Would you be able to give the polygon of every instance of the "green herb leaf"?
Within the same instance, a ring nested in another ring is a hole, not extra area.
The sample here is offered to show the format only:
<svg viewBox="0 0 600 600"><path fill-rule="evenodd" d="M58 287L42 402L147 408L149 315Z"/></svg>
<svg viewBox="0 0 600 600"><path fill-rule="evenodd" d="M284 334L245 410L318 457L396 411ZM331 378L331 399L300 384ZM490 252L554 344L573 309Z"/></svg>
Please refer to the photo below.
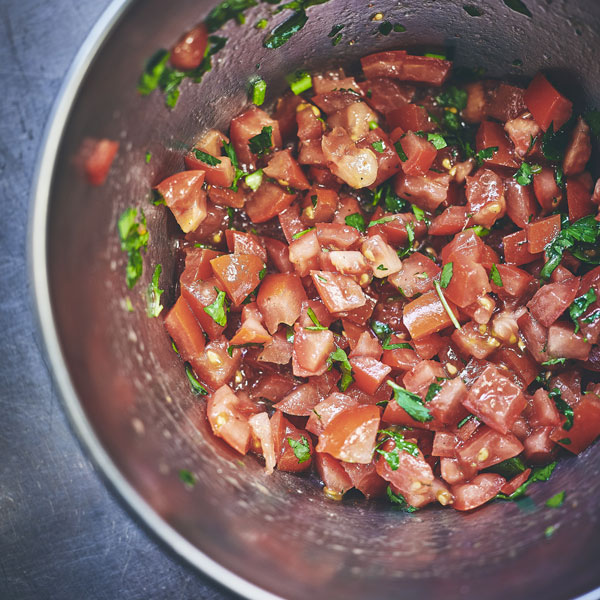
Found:
<svg viewBox="0 0 600 600"><path fill-rule="evenodd" d="M263 177L263 173L262 168L256 171L245 176L244 180L246 184L252 191L256 192L262 183Z"/></svg>
<svg viewBox="0 0 600 600"><path fill-rule="evenodd" d="M443 136L437 133L429 133L427 136L428 141L432 143L434 147L438 150L447 147L447 143Z"/></svg>
<svg viewBox="0 0 600 600"><path fill-rule="evenodd" d="M548 360L541 363L543 367L544 366L563 365L564 365L566 361L566 358L555 358Z"/></svg>
<svg viewBox="0 0 600 600"><path fill-rule="evenodd" d="M458 320L453 312L450 307L442 291L440 284L437 280L434 280L434 287L443 306L451 321L456 329L461 330L462 329Z"/></svg>
<svg viewBox="0 0 600 600"><path fill-rule="evenodd" d="M488 468L486 471L490 471L501 475L507 479L511 479L526 470L526 466L519 457L512 457Z"/></svg>
<svg viewBox="0 0 600 600"><path fill-rule="evenodd" d="M366 230L366 224L363 216L359 213L354 213L345 217L345 221L346 225L356 228L359 232L364 233Z"/></svg>
<svg viewBox="0 0 600 600"><path fill-rule="evenodd" d="M292 235L292 239L294 240L298 239L311 231L312 231L316 228L315 227L311 227L296 233Z"/></svg>
<svg viewBox="0 0 600 600"><path fill-rule="evenodd" d="M583 322L589 324L596 322L600 317L600 309L595 309L595 310L585 317L580 320Z"/></svg>
<svg viewBox="0 0 600 600"><path fill-rule="evenodd" d="M302 70L298 70L286 76L286 80L287 80L293 93L297 95L311 88L312 86L312 79L310 73Z"/></svg>
<svg viewBox="0 0 600 600"><path fill-rule="evenodd" d="M375 320L371 320L371 329L380 340L385 340L389 338L393 332L389 325L382 322Z"/></svg>
<svg viewBox="0 0 600 600"><path fill-rule="evenodd" d="M190 384L191 390L194 395L207 395L208 393L206 389L200 383L197 378L196 378L190 365L186 363L185 369L186 375Z"/></svg>
<svg viewBox="0 0 600 600"><path fill-rule="evenodd" d="M555 180L558 187L563 188L565 184L564 181L564 174L563 169L559 166L558 165L555 169Z"/></svg>
<svg viewBox="0 0 600 600"><path fill-rule="evenodd" d="M596 302L597 298L594 288L591 287L586 293L579 297L577 297L569 307L569 313L572 320L575 324L575 333L579 333L580 325L578 320L593 303Z"/></svg>
<svg viewBox="0 0 600 600"><path fill-rule="evenodd" d="M533 175L541 172L542 168L540 165L531 165L523 161L518 171L512 177L522 186L530 185L533 181Z"/></svg>
<svg viewBox="0 0 600 600"><path fill-rule="evenodd" d="M234 148L232 143L224 142L222 144L222 148L225 154L230 160L234 168L234 180L230 188L234 191L238 191L238 182L241 177L244 176L244 172L239 168L239 162Z"/></svg>
<svg viewBox="0 0 600 600"><path fill-rule="evenodd" d="M159 288L159 280L162 270L162 265L158 264L155 269L152 279L148 286L146 291L147 311L147 316L151 318L158 317L163 309L163 305L160 302L160 297L165 291Z"/></svg>
<svg viewBox="0 0 600 600"><path fill-rule="evenodd" d="M214 32L221 28L224 24L233 19L240 21L240 18L245 10L249 8L257 5L256 0L225 0L211 10L205 21L209 32Z"/></svg>
<svg viewBox="0 0 600 600"><path fill-rule="evenodd" d="M499 147L497 146L485 148L479 151L475 154L475 158L478 166L482 166L485 160L492 159L494 154L498 151Z"/></svg>
<svg viewBox="0 0 600 600"><path fill-rule="evenodd" d="M250 80L250 85L249 94L251 102L257 106L261 106L264 102L266 93L267 86L265 80L259 77L255 77Z"/></svg>
<svg viewBox="0 0 600 600"><path fill-rule="evenodd" d="M396 216L386 216L388 217L383 217L379 219L372 221L368 222L368 227L377 226L375 225L383 224L396 220Z"/></svg>
<svg viewBox="0 0 600 600"><path fill-rule="evenodd" d="M531 18L532 14L526 6L521 0L503 0L505 5L512 10L519 13Z"/></svg>
<svg viewBox="0 0 600 600"><path fill-rule="evenodd" d="M203 309L219 326L226 326L227 320L226 294L225 292L215 288L217 292L217 297L213 303L203 308Z"/></svg>
<svg viewBox="0 0 600 600"><path fill-rule="evenodd" d="M334 38L345 26L345 24L337 24L332 26L331 30L328 35L329 38Z"/></svg>
<svg viewBox="0 0 600 600"><path fill-rule="evenodd" d="M446 289L451 281L453 274L453 262L449 262L443 266L441 273L440 280L440 284L442 288Z"/></svg>
<svg viewBox="0 0 600 600"><path fill-rule="evenodd" d="M575 257L584 262L595 264L600 264L600 253L598 249L598 243L600 236L600 222L596 221L593 215L589 215L569 225L568 220L557 236L545 248L547 260L540 273L540 277L547 280L561 261L565 250L569 250Z"/></svg>
<svg viewBox="0 0 600 600"><path fill-rule="evenodd" d="M309 307L307 310L307 313L310 319L313 323L315 327L309 327L305 329L314 330L328 330L328 327L326 327L322 326L315 313L313 309Z"/></svg>
<svg viewBox="0 0 600 600"><path fill-rule="evenodd" d="M406 27L399 23L395 23L393 28L394 32L404 32L406 31Z"/></svg>
<svg viewBox="0 0 600 600"><path fill-rule="evenodd" d="M371 144L373 148L376 152L381 153L385 152L385 150L384 145L382 140L377 140Z"/></svg>
<svg viewBox="0 0 600 600"><path fill-rule="evenodd" d="M197 149L194 149L193 152L196 158L201 161L210 166L215 166L221 163L221 160L209 154Z"/></svg>
<svg viewBox="0 0 600 600"><path fill-rule="evenodd" d="M571 439L569 438L563 438L559 440L558 439L558 443L564 444L566 445L570 445L571 443Z"/></svg>
<svg viewBox="0 0 600 600"><path fill-rule="evenodd" d="M387 21L384 21L378 25L378 32L385 36L389 35L392 31L393 30L393 26L391 22Z"/></svg>
<svg viewBox="0 0 600 600"><path fill-rule="evenodd" d="M375 189L373 195L373 206L380 204L382 200L387 212L399 213L406 205L406 201L396 195L390 180L388 180Z"/></svg>
<svg viewBox="0 0 600 600"><path fill-rule="evenodd" d="M293 13L292 16L272 30L263 42L263 47L270 49L278 48L285 44L292 36L303 28L307 22L308 18L304 10L300 10Z"/></svg>
<svg viewBox="0 0 600 600"><path fill-rule="evenodd" d="M499 287L503 287L503 283L500 274L496 265L494 264L493 263L490 272L490 278L493 283L497 286Z"/></svg>
<svg viewBox="0 0 600 600"><path fill-rule="evenodd" d="M391 334L386 337L386 338L382 345L382 350L409 349L413 349L409 343L397 343L391 344L389 343L391 336Z"/></svg>
<svg viewBox="0 0 600 600"><path fill-rule="evenodd" d="M272 126L264 126L259 134L250 138L248 142L249 144L250 151L257 156L261 156L265 154L273 147L272 136Z"/></svg>
<svg viewBox="0 0 600 600"><path fill-rule="evenodd" d="M399 452L405 452L414 457L419 456L419 451L418 447L415 443L405 440L404 435L392 429L380 430L378 433L382 436L379 441L376 447L376 452L383 456L390 467L394 471L398 469L400 460L399 456ZM392 441L395 447L389 451L384 450L380 448L388 441Z"/></svg>
<svg viewBox="0 0 600 600"><path fill-rule="evenodd" d="M394 147L401 161L404 162L408 160L408 158L403 149L400 140L396 142L395 141Z"/></svg>
<svg viewBox="0 0 600 600"><path fill-rule="evenodd" d="M389 500L394 504L398 505L398 507L405 512L411 513L415 512L419 510L418 508L413 506L408 503L402 494L396 494L392 491L391 486L388 485L387 490L387 495Z"/></svg>
<svg viewBox="0 0 600 600"><path fill-rule="evenodd" d="M554 133L554 125L552 121L549 127L544 134L542 138L542 151L546 159L555 162L562 162L569 139L569 122L558 131Z"/></svg>
<svg viewBox="0 0 600 600"><path fill-rule="evenodd" d="M143 269L143 263L141 253L141 249L146 250L148 244L149 236L146 220L143 210L140 207L140 214L139 221L137 220L138 208L130 207L123 212L119 218L117 226L121 243L121 249L127 253L128 259L126 270L126 281L128 288L132 289L141 276Z"/></svg>
<svg viewBox="0 0 600 600"><path fill-rule="evenodd" d="M584 119L590 127L592 134L597 137L600 137L600 111L596 110L592 110L585 113L583 116Z"/></svg>
<svg viewBox="0 0 600 600"><path fill-rule="evenodd" d="M546 538L549 538L553 536L558 527L557 525L550 525L544 530L544 534Z"/></svg>
<svg viewBox="0 0 600 600"><path fill-rule="evenodd" d="M472 414L469 415L461 420L457 425L457 429L459 429L463 427L466 423L472 419L474 419L479 420Z"/></svg>
<svg viewBox="0 0 600 600"><path fill-rule="evenodd" d="M415 205L412 205L412 209L413 213L418 221L423 221L427 223L427 219L425 213L425 211L419 207Z"/></svg>
<svg viewBox="0 0 600 600"><path fill-rule="evenodd" d="M564 502L566 496L566 492L564 490L556 494L546 501L545 505L550 508L559 508Z"/></svg>
<svg viewBox="0 0 600 600"><path fill-rule="evenodd" d="M562 398L561 391L555 387L549 393L549 397L553 400L555 405L557 409L561 414L565 416L566 420L562 426L565 431L570 430L573 425L574 415L572 407Z"/></svg>
<svg viewBox="0 0 600 600"><path fill-rule="evenodd" d="M167 67L167 63L170 56L169 51L162 49L156 52L148 61L138 83L137 89L140 94L145 96L149 94L159 86L159 83L164 72Z"/></svg>
<svg viewBox="0 0 600 600"><path fill-rule="evenodd" d="M301 436L301 440L295 440L288 436L288 443L292 449L297 459L299 464L308 461L311 457L310 450L310 446L305 436Z"/></svg>
<svg viewBox="0 0 600 600"><path fill-rule="evenodd" d="M429 387L427 393L426 392L425 403L426 403L430 402L432 400L438 395L442 388L440 384L436 383L432 383Z"/></svg>
<svg viewBox="0 0 600 600"><path fill-rule="evenodd" d="M189 470L185 469L181 469L179 472L179 477L182 482L187 486L191 487L195 486L196 482L196 478Z"/></svg>
<svg viewBox="0 0 600 600"><path fill-rule="evenodd" d="M550 477L555 468L557 463L553 462L545 466L534 468L528 480L526 481L510 495L498 494L496 498L504 500L515 500L524 496L529 486L533 483L539 481L547 481Z"/></svg>
<svg viewBox="0 0 600 600"><path fill-rule="evenodd" d="M335 351L330 354L329 359L330 363L335 361L340 363L340 369L342 373L342 377L339 383L339 387L340 391L344 392L354 380L352 376L352 368L345 351L338 347Z"/></svg>
<svg viewBox="0 0 600 600"><path fill-rule="evenodd" d="M387 383L393 390L394 394L394 398L400 407L404 409L411 418L422 423L433 420L433 417L428 409L423 405L423 401L418 395L408 391L389 379Z"/></svg>
<svg viewBox="0 0 600 600"><path fill-rule="evenodd" d="M369 130L373 130L378 128L379 126L379 124L375 121L369 121L368 126L369 124Z"/></svg>
<svg viewBox="0 0 600 600"><path fill-rule="evenodd" d="M152 153L150 151L146 151L145 156L145 163L148 164L150 163L152 157Z"/></svg>
<svg viewBox="0 0 600 600"><path fill-rule="evenodd" d="M466 91L455 86L451 86L436 96L435 100L438 105L445 107L455 108L460 111L466 108L468 95Z"/></svg>
<svg viewBox="0 0 600 600"><path fill-rule="evenodd" d="M268 24L268 20L263 18L264 19L261 19L255 24L255 28L261 30L266 28Z"/></svg>

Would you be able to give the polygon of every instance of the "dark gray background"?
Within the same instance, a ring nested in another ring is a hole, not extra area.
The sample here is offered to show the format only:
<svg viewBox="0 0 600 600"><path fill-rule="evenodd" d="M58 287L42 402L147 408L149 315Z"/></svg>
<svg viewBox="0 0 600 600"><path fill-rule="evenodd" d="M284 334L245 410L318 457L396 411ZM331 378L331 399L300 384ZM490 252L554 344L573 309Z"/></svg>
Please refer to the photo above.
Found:
<svg viewBox="0 0 600 600"><path fill-rule="evenodd" d="M110 0L0 0L0 200L2 209L0 239L0 600L46 599L59 600L209 599L222 600L234 597L183 564L138 525L111 494L82 451L68 425L37 344L27 280L26 251L28 206L36 161L46 123L63 78L81 43Z"/></svg>

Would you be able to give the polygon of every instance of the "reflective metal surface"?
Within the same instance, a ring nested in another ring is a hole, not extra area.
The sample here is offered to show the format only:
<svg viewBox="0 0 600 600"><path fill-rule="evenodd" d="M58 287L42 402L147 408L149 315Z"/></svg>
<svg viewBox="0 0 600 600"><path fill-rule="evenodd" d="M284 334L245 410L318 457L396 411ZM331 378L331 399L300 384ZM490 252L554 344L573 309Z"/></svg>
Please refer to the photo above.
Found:
<svg viewBox="0 0 600 600"><path fill-rule="evenodd" d="M262 48L263 32L251 27L268 9L266 3L249 11L244 28L230 22L222 33L230 39L201 85L184 83L178 107L169 112L159 94L141 99L134 90L145 60L159 47L169 47L184 30L205 17L213 3L183 0L175 8L157 0L113 4L92 34L70 74L50 128L39 171L31 231L32 274L42 331L51 364L74 426L109 481L150 527L182 556L229 587L250 598L393 598L564 599L587 593L600 585L597 557L600 550L600 486L598 445L560 464L551 481L531 493L536 507L497 502L469 515L430 508L409 516L386 505L359 501L335 503L325 499L313 480L283 473L267 477L252 457L239 460L235 453L209 434L202 401L192 396L182 368L159 319L146 318L143 291L155 264L163 264L164 305L173 303L175 254L164 209L148 202L150 185L183 167L181 152L208 126L226 128L230 118L245 105L247 79L257 72L268 82L268 103L286 87L283 75L298 67L319 68L342 62L351 69L361 55L374 50L418 45L451 46L457 65L485 67L489 75L519 78L548 70L580 109L600 102L600 65L592 52L599 47L600 7L596 2L527 1L533 19L510 10L499 0L477 3L484 12L481 17L468 17L461 0L381 2L371 7L362 2L337 0L308 9L308 25L276 52ZM151 238L143 279L131 293L124 284L124 255L119 248L115 225L118 215L130 205L145 207ZM85 137L105 137L121 140L119 155L104 186L92 189L81 179L73 160ZM380 36L370 17L377 10L406 27L406 32ZM569 500L559 509L544 509L544 499L566 488ZM333 48L327 34L336 23L345 23L344 42ZM199 484L188 490L179 482L178 471L185 468L195 473ZM125 296L133 301L135 312L125 310ZM548 540L544 532L552 524L557 530ZM146 151L153 152L149 166L144 163Z"/></svg>

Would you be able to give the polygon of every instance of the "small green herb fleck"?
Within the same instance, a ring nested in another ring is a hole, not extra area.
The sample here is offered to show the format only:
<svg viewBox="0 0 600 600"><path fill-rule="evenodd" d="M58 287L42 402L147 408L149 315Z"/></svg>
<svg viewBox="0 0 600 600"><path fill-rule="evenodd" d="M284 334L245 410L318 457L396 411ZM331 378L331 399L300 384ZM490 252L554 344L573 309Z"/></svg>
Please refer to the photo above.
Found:
<svg viewBox="0 0 600 600"><path fill-rule="evenodd" d="M557 529L559 527L555 525L550 525L544 530L544 534L546 538L551 538Z"/></svg>
<svg viewBox="0 0 600 600"><path fill-rule="evenodd" d="M460 330L462 329L459 322L454 313L451 309L444 295L441 287L439 282L434 280L434 287L436 291L444 309L445 310L456 329Z"/></svg>
<svg viewBox="0 0 600 600"><path fill-rule="evenodd" d="M444 107L455 108L460 111L466 107L467 103L467 92L464 90L451 85L447 89L436 96L435 100L437 104Z"/></svg>
<svg viewBox="0 0 600 600"><path fill-rule="evenodd" d="M311 88L312 86L312 79L310 73L302 70L298 70L286 76L286 80L287 80L293 93L297 95Z"/></svg>
<svg viewBox="0 0 600 600"><path fill-rule="evenodd" d="M559 389L555 387L549 393L549 397L553 400L555 405L559 412L565 416L566 420L562 427L566 431L570 430L573 425L574 413L572 408L562 397L562 395Z"/></svg>
<svg viewBox="0 0 600 600"><path fill-rule="evenodd" d="M252 191L256 192L262 183L263 177L263 173L262 168L256 171L245 176L244 180L246 184Z"/></svg>
<svg viewBox="0 0 600 600"><path fill-rule="evenodd" d="M566 361L566 358L554 358L549 360L548 360L541 363L543 367L544 366L564 365Z"/></svg>
<svg viewBox="0 0 600 600"><path fill-rule="evenodd" d="M313 330L326 330L329 328L322 326L313 309L309 307L307 310L307 314L310 319L313 323L315 327L307 327L304 329Z"/></svg>
<svg viewBox="0 0 600 600"><path fill-rule="evenodd" d="M186 363L185 369L186 375L190 384L191 390L193 394L198 395L207 395L208 393L206 389L199 382L197 378L196 378L190 365Z"/></svg>
<svg viewBox="0 0 600 600"><path fill-rule="evenodd" d="M127 286L131 289L137 282L142 275L143 265L141 250L147 248L149 237L146 220L143 210L140 207L140 214L139 221L137 220L138 208L130 207L123 212L118 221L117 226L121 243L121 249L127 253L128 259L126 270L126 280Z"/></svg>
<svg viewBox="0 0 600 600"><path fill-rule="evenodd" d="M331 30L328 35L328 37L332 38L336 36L345 26L345 24L337 24L332 26Z"/></svg>
<svg viewBox="0 0 600 600"><path fill-rule="evenodd" d="M345 217L345 221L346 225L356 228L359 232L364 233L366 230L366 224L363 216L359 213L354 213Z"/></svg>
<svg viewBox="0 0 600 600"><path fill-rule="evenodd" d="M379 153L383 153L385 150L384 145L382 140L377 140L371 144L374 150L378 152Z"/></svg>
<svg viewBox="0 0 600 600"><path fill-rule="evenodd" d="M273 29L267 36L263 42L263 47L270 49L275 49L280 47L286 43L290 38L304 27L308 19L305 10L301 9L301 10L296 11L285 21Z"/></svg>
<svg viewBox="0 0 600 600"><path fill-rule="evenodd" d="M295 240L296 240L313 230L315 229L315 227L311 227L296 233L292 235L292 239Z"/></svg>
<svg viewBox="0 0 600 600"><path fill-rule="evenodd" d="M230 160L234 168L234 179L232 185L230 186L233 191L238 191L238 182L241 177L244 176L244 172L239 168L239 162L234 148L232 143L223 142L222 147L223 151Z"/></svg>
<svg viewBox="0 0 600 600"><path fill-rule="evenodd" d="M383 224L396 220L396 216L386 216L388 217L383 217L379 219L372 221L368 222L368 227L377 226L375 225Z"/></svg>
<svg viewBox="0 0 600 600"><path fill-rule="evenodd" d="M250 138L248 142L250 150L252 153L258 156L262 156L272 149L273 145L272 138L272 126L264 126L260 133Z"/></svg>
<svg viewBox="0 0 600 600"><path fill-rule="evenodd" d="M555 162L562 162L563 158L569 138L569 129L568 124L555 133L554 128L554 124L552 121L549 127L544 134L542 138L542 151L546 159Z"/></svg>
<svg viewBox="0 0 600 600"><path fill-rule="evenodd" d="M490 272L490 278L493 283L497 286L499 287L503 287L503 283L500 274L496 265L494 264L493 263Z"/></svg>
<svg viewBox="0 0 600 600"><path fill-rule="evenodd" d="M379 125L378 124L376 121L369 121L369 129L372 130L377 129Z"/></svg>
<svg viewBox="0 0 600 600"><path fill-rule="evenodd" d="M392 470L394 471L398 469L400 460L399 452L405 452L414 457L419 456L419 451L418 447L415 443L405 440L404 435L394 430L380 430L378 433L382 436L379 441L375 449L378 454L382 455ZM388 451L381 449L381 446L391 440L394 444L394 448Z"/></svg>
<svg viewBox="0 0 600 600"><path fill-rule="evenodd" d="M429 387L425 397L425 403L427 403L434 399L439 393L440 392L442 388L440 384L436 383L432 383Z"/></svg>
<svg viewBox="0 0 600 600"><path fill-rule="evenodd" d="M577 297L569 307L569 313L572 320L575 324L575 333L578 333L580 328L580 324L578 320L593 303L596 302L597 298L594 288L591 287L586 293L579 297Z"/></svg>
<svg viewBox="0 0 600 600"><path fill-rule="evenodd" d="M437 133L429 133L427 136L428 141L432 143L434 147L438 150L447 147L447 143L443 136Z"/></svg>
<svg viewBox="0 0 600 600"><path fill-rule="evenodd" d="M499 147L497 146L492 147L484 148L476 153L475 156L478 166L482 166L485 160L492 159L494 154L498 151Z"/></svg>
<svg viewBox="0 0 600 600"><path fill-rule="evenodd" d="M201 161L210 166L215 166L221 163L221 160L213 156L198 149L194 149L193 152L196 158Z"/></svg>
<svg viewBox="0 0 600 600"><path fill-rule="evenodd" d="M404 32L406 31L406 27L399 23L395 23L397 24L394 24L393 29L394 32L400 32L398 33Z"/></svg>
<svg viewBox="0 0 600 600"><path fill-rule="evenodd" d="M222 326L226 326L227 320L226 293L216 288L217 296L214 302L203 309L207 314L209 314L218 325Z"/></svg>
<svg viewBox="0 0 600 600"><path fill-rule="evenodd" d="M583 116L584 119L590 127L592 134L596 137L600 137L600 111L596 110L592 110L585 113Z"/></svg>
<svg viewBox="0 0 600 600"><path fill-rule="evenodd" d="M378 27L378 32L385 36L389 35L392 31L393 30L393 26L391 22L387 21L383 21Z"/></svg>
<svg viewBox="0 0 600 600"><path fill-rule="evenodd" d="M155 269L152 279L147 288L146 292L147 312L147 316L151 318L158 317L163 309L163 305L160 302L160 297L165 291L159 288L159 280L162 270L162 265L158 264Z"/></svg>
<svg viewBox="0 0 600 600"><path fill-rule="evenodd" d="M550 477L555 468L557 463L554 462L542 467L538 467L534 468L529 478L516 490L511 495L499 494L495 497L504 500L515 500L525 495L528 488L532 483L539 481L547 481Z"/></svg>
<svg viewBox="0 0 600 600"><path fill-rule="evenodd" d="M145 163L148 164L150 163L152 157L152 153L150 151L146 151L145 156Z"/></svg>
<svg viewBox="0 0 600 600"><path fill-rule="evenodd" d="M446 289L451 281L453 274L453 262L449 262L443 266L441 273L440 280L440 284L442 288Z"/></svg>
<svg viewBox="0 0 600 600"><path fill-rule="evenodd" d="M267 19L263 19L265 18L261 19L255 24L255 28L261 30L266 28L268 24L268 23Z"/></svg>
<svg viewBox="0 0 600 600"><path fill-rule="evenodd" d="M545 505L550 508L559 508L564 502L566 496L566 492L564 490L556 494L546 501Z"/></svg>
<svg viewBox="0 0 600 600"><path fill-rule="evenodd" d="M342 33L337 34L332 40L332 45L335 46L336 46L342 41L343 35Z"/></svg>
<svg viewBox="0 0 600 600"><path fill-rule="evenodd" d="M254 77L250 82L249 94L251 102L257 106L261 106L264 102L266 93L267 86L265 80L259 77Z"/></svg>
<svg viewBox="0 0 600 600"><path fill-rule="evenodd" d="M349 386L353 381L352 372L352 368L345 351L339 347L335 351L330 354L329 359L330 363L335 361L340 363L340 368L342 376L338 385L340 391L345 392Z"/></svg>
<svg viewBox="0 0 600 600"><path fill-rule="evenodd" d="M423 405L423 401L418 395L408 391L389 379L387 383L392 389L394 393L394 398L400 407L404 409L411 418L422 423L430 421L434 418L433 417L428 409Z"/></svg>
<svg viewBox="0 0 600 600"><path fill-rule="evenodd" d="M310 460L311 456L310 451L310 446L308 441L305 436L301 436L301 440L295 440L288 436L288 443L292 449L297 459L300 464Z"/></svg>
<svg viewBox="0 0 600 600"><path fill-rule="evenodd" d="M398 141L394 143L394 147L399 157L402 162L405 162L409 159L403 149L400 141Z"/></svg>
<svg viewBox="0 0 600 600"><path fill-rule="evenodd" d="M387 495L389 500L399 508L405 512L410 513L415 512L419 510L418 508L413 506L408 503L402 494L396 494L392 491L391 486L388 485L387 490Z"/></svg>
<svg viewBox="0 0 600 600"><path fill-rule="evenodd" d="M542 168L540 165L531 165L525 162L523 162L517 172L512 177L522 186L530 185L533 181L533 175L541 172Z"/></svg>
<svg viewBox="0 0 600 600"><path fill-rule="evenodd" d="M385 323L375 320L371 320L371 328L376 335L380 340L385 340L389 338L393 332L389 325Z"/></svg>
<svg viewBox="0 0 600 600"><path fill-rule="evenodd" d="M195 486L196 482L196 478L189 470L185 469L181 469L179 472L179 478L186 486L191 487Z"/></svg>

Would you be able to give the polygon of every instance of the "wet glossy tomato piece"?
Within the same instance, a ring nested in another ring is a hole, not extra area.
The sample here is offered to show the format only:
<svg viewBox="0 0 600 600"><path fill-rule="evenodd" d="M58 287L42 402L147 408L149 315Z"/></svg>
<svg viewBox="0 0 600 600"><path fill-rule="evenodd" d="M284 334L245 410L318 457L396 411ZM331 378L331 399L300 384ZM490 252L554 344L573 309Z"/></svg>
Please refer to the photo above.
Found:
<svg viewBox="0 0 600 600"><path fill-rule="evenodd" d="M206 193L202 187L205 176L204 171L185 171L171 176L159 183L155 188L164 199L167 205L171 210L181 229L186 233L194 231L207 216Z"/></svg>
<svg viewBox="0 0 600 600"><path fill-rule="evenodd" d="M328 330L324 330L314 331L303 328L296 325L294 329L293 356L293 369L294 375L301 377L310 377L324 374L329 368L327 361L330 355L335 349L334 336L332 331Z"/></svg>
<svg viewBox="0 0 600 600"><path fill-rule="evenodd" d="M562 166L564 174L568 176L578 175L583 172L591 156L592 149L590 137L590 128L584 119L580 116L570 138L564 157Z"/></svg>
<svg viewBox="0 0 600 600"><path fill-rule="evenodd" d="M456 451L457 456L461 462L479 470L482 470L491 466L518 455L523 451L523 446L517 438L510 433L504 435L487 426L483 426Z"/></svg>
<svg viewBox="0 0 600 600"><path fill-rule="evenodd" d="M400 163L404 173L408 175L425 175L433 163L437 155L437 151L433 144L421 137L409 131L399 142L408 159Z"/></svg>
<svg viewBox="0 0 600 600"><path fill-rule="evenodd" d="M208 30L203 22L183 35L171 51L169 59L172 65L177 69L185 71L197 68L203 60L208 40Z"/></svg>
<svg viewBox="0 0 600 600"><path fill-rule="evenodd" d="M246 211L250 220L254 223L263 223L273 218L289 207L297 195L288 193L278 185L264 180L257 191L252 194L246 203Z"/></svg>
<svg viewBox="0 0 600 600"><path fill-rule="evenodd" d="M506 210L508 217L512 220L514 224L521 228L525 228L537 215L539 210L535 195L531 185L525 186L520 185L515 179L511 178L504 181L505 188Z"/></svg>
<svg viewBox="0 0 600 600"><path fill-rule="evenodd" d="M169 312L165 319L165 326L169 334L174 341L179 352L183 359L193 365L198 357L204 352L205 342L203 331L189 306L183 297L179 297L173 307Z"/></svg>
<svg viewBox="0 0 600 600"><path fill-rule="evenodd" d="M554 131L558 131L571 117L572 109L572 103L557 91L549 82L544 75L538 73L529 85L525 93L524 98L525 103L532 114L537 124L541 127L543 131L546 131L552 122Z"/></svg>
<svg viewBox="0 0 600 600"><path fill-rule="evenodd" d="M264 318L267 328L271 334L275 333L280 323L292 326L300 316L303 302L307 300L306 293L299 277L295 274L281 273L283 274L269 274L265 276L259 289L257 297L257 304Z"/></svg>
<svg viewBox="0 0 600 600"><path fill-rule="evenodd" d="M485 149L497 147L499 149L494 151L491 157L484 159L485 165L495 165L516 168L519 166L514 154L514 148L511 141L507 136L501 124L490 121L483 121L480 126L476 138L476 148L478 152Z"/></svg>
<svg viewBox="0 0 600 600"><path fill-rule="evenodd" d="M248 254L234 254L232 255L225 255L215 258L210 261L215 275L223 289L233 301L235 305L240 305L246 298L257 286L260 282L260 273L265 267L263 260L257 256Z"/></svg>
<svg viewBox="0 0 600 600"><path fill-rule="evenodd" d="M491 291L491 288L486 270L481 264L468 260L455 259L453 262L453 272L452 277L444 293L447 298L460 307L465 307L476 302L478 298Z"/></svg>
<svg viewBox="0 0 600 600"><path fill-rule="evenodd" d="M346 492L354 487L352 480L344 468L341 462L327 453L315 452L315 465L320 478L324 485L324 492L327 497L334 499L340 499Z"/></svg>
<svg viewBox="0 0 600 600"><path fill-rule="evenodd" d="M554 323L560 316L571 304L576 297L579 286L579 278L575 277L561 282L546 284L539 289L527 305L533 317L544 326L548 327Z"/></svg>
<svg viewBox="0 0 600 600"><path fill-rule="evenodd" d="M451 489L454 499L453 508L462 511L472 510L494 498L499 492L506 482L505 478L499 475L491 473L477 475L469 483L453 485Z"/></svg>
<svg viewBox="0 0 600 600"><path fill-rule="evenodd" d="M336 273L321 271L310 271L311 278L320 296L328 311L332 313L347 312L361 307L366 304L366 297L359 285L354 280L347 276Z"/></svg>
<svg viewBox="0 0 600 600"><path fill-rule="evenodd" d="M279 470L291 472L301 472L309 469L312 463L314 452L312 440L309 434L305 431L297 428L287 419L283 415L280 411L276 411L271 418L271 425L273 432L275 450L275 454L277 458L277 466Z"/></svg>
<svg viewBox="0 0 600 600"><path fill-rule="evenodd" d="M83 167L88 181L91 185L98 186L103 184L106 179L119 148L119 142L104 138L105 139L95 140L88 139L84 142L82 152L84 159Z"/></svg>
<svg viewBox="0 0 600 600"><path fill-rule="evenodd" d="M491 228L497 220L503 217L506 211L506 201L504 195L504 185L502 179L492 171L488 169L479 169L474 176L467 176L466 183L467 210L472 216L472 221L477 224L487 228Z"/></svg>
<svg viewBox="0 0 600 600"><path fill-rule="evenodd" d="M290 149L285 149L280 151L275 152L269 161L268 165L263 169L264 174L277 180L281 185L290 186L295 189L304 190L309 189L310 185L305 175L297 161L292 157Z"/></svg>
<svg viewBox="0 0 600 600"><path fill-rule="evenodd" d="M364 73L368 80L377 77L387 77L404 81L427 83L433 85L442 85L449 75L452 63L448 61L432 57L407 55L405 50L396 50L377 53L361 58L361 64Z"/></svg>
<svg viewBox="0 0 600 600"><path fill-rule="evenodd" d="M349 358L352 366L353 375L357 386L367 394L374 395L391 371L391 367L381 362L375 358L366 356L357 356Z"/></svg>
<svg viewBox="0 0 600 600"><path fill-rule="evenodd" d="M526 227L529 252L533 254L544 251L545 247L560 233L561 227L561 218L558 214L533 222L529 223Z"/></svg>
<svg viewBox="0 0 600 600"><path fill-rule="evenodd" d="M241 454L246 454L250 448L251 438L251 429L247 418L239 411L240 400L229 386L223 385L210 396L207 403L207 416L213 432L216 436L220 437Z"/></svg>
<svg viewBox="0 0 600 600"><path fill-rule="evenodd" d="M412 338L417 339L444 329L452 324L450 317L446 311L435 291L429 291L411 302L404 307L403 317L403 321L410 333ZM457 309L449 301L450 309L454 311Z"/></svg>

